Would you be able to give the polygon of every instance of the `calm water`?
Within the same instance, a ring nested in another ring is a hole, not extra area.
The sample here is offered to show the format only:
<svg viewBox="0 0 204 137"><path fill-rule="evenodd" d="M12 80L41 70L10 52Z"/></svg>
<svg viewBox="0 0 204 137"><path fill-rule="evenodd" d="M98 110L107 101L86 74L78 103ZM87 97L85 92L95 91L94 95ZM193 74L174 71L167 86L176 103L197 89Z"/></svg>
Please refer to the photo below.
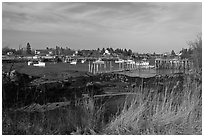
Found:
<svg viewBox="0 0 204 137"><path fill-rule="evenodd" d="M120 72L118 73L123 74L134 77L152 77L159 74L172 74L182 72L184 71L179 70L167 69L169 70L165 69L167 70L162 70L148 69L144 69L142 70L127 71L125 72Z"/></svg>
<svg viewBox="0 0 204 137"><path fill-rule="evenodd" d="M46 63L46 67L42 68L38 67L28 66L27 63L15 63L13 69L18 69L23 72L27 72L28 74L36 72L37 73L43 73L51 71L52 72L60 72L67 71L71 70L82 71L88 72L89 68L89 62L84 62L86 63L79 63L75 65L72 65L68 63L55 63L57 64L51 63ZM116 73L124 74L130 76L137 77L135 76L142 77L150 77L154 76L158 74L169 74L181 72L181 70L171 70L173 69L165 70L146 69L139 69L141 70L128 71L122 72L118 72ZM106 67L104 67L104 65L99 66L99 71L102 72L110 72L110 70L118 70L118 68L120 66L113 61L111 63L109 62L104 62L106 63ZM13 63L4 63L2 68L4 69L2 70L9 70L12 64ZM111 65L113 67L110 67L110 63Z"/></svg>
<svg viewBox="0 0 204 137"><path fill-rule="evenodd" d="M152 77L159 74L172 74L182 72L184 72L184 70L167 69L162 70L148 69L136 69L138 70L130 71L118 72L116 73L123 74L134 77ZM111 63L109 62L104 62L106 63L106 67L105 69L103 65L100 67L99 65L99 71L103 72L107 72L111 70L119 70L119 65L117 64L113 61ZM113 67L110 67L110 63L111 65ZM86 66L85 68L87 68ZM88 66L88 63L87 64Z"/></svg>

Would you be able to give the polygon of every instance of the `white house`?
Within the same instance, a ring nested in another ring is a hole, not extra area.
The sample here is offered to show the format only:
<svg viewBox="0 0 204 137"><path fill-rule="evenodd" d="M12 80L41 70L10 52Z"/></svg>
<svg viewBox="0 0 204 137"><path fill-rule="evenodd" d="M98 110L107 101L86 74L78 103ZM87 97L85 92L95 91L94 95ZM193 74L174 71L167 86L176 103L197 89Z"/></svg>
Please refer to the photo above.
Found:
<svg viewBox="0 0 204 137"><path fill-rule="evenodd" d="M74 56L78 55L78 51L74 51L76 52L71 56Z"/></svg>
<svg viewBox="0 0 204 137"><path fill-rule="evenodd" d="M106 49L103 55L110 55L110 52Z"/></svg>
<svg viewBox="0 0 204 137"><path fill-rule="evenodd" d="M13 52L7 52L7 55L13 55Z"/></svg>

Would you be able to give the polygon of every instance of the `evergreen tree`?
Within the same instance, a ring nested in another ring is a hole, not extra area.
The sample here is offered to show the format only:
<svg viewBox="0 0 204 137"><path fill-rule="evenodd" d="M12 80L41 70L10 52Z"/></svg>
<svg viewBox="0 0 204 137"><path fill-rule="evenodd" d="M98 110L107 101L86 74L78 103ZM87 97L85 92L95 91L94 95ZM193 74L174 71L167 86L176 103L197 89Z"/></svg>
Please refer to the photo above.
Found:
<svg viewBox="0 0 204 137"><path fill-rule="evenodd" d="M174 50L172 50L171 53L172 56L175 56L176 55Z"/></svg>
<svg viewBox="0 0 204 137"><path fill-rule="evenodd" d="M110 53L114 53L114 52L113 48L110 48L109 51Z"/></svg>
<svg viewBox="0 0 204 137"><path fill-rule="evenodd" d="M126 56L127 56L127 49L125 48L123 52L123 55Z"/></svg>
<svg viewBox="0 0 204 137"><path fill-rule="evenodd" d="M29 43L27 43L26 52L28 55L31 55L31 47Z"/></svg>
<svg viewBox="0 0 204 137"><path fill-rule="evenodd" d="M130 48L127 53L128 56L131 56L132 54L132 50Z"/></svg>
<svg viewBox="0 0 204 137"><path fill-rule="evenodd" d="M105 49L104 47L101 51L101 54L105 53Z"/></svg>

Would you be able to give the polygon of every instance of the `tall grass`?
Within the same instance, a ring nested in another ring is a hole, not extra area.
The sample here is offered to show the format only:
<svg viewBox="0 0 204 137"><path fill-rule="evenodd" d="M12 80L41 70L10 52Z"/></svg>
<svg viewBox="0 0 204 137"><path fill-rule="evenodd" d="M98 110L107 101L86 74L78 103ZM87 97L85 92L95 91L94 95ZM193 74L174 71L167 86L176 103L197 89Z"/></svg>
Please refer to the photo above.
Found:
<svg viewBox="0 0 204 137"><path fill-rule="evenodd" d="M146 89L140 90L140 88L136 88L135 95L128 96L119 114L112 116L109 123L103 123L103 116L106 106L102 105L97 110L92 100L88 101L73 107L69 106L56 109L51 111L42 112L15 112L4 110L2 119L3 127L3 134L127 134L152 134L150 135L159 134L172 134L170 135L179 134L202 134L202 91L201 82L193 76L193 73L186 76L184 81L183 90L175 84L173 88L171 83L164 88L164 91L159 91L156 89ZM102 128L103 130L98 131L96 130Z"/></svg>
<svg viewBox="0 0 204 137"><path fill-rule="evenodd" d="M92 100L87 102L85 101L83 102L77 103L74 105L65 106L57 108L52 110L42 111L34 111L34 112L27 110L29 111L17 111L5 109L3 110L2 125L2 133L5 134L13 135L17 134L19 135L23 134L30 135L34 135L38 134L43 135L50 134L48 135L53 135L59 134L57 135L70 134L94 134L96 133L92 130L94 126L93 110L94 108Z"/></svg>
<svg viewBox="0 0 204 137"><path fill-rule="evenodd" d="M151 92L147 91L139 92L135 96L130 106L129 107L125 106L122 112L119 116L112 120L104 131L107 134L145 134L150 135L159 134L168 134L172 135L179 134L202 134L202 104L201 89L202 91L201 85L197 81L193 80L188 76L185 81L184 87L183 91L177 91L173 89L169 91L167 86L165 91L160 93L152 90ZM147 97L143 92L149 92Z"/></svg>
<svg viewBox="0 0 204 137"><path fill-rule="evenodd" d="M188 43L190 47L193 51L192 55L191 56L192 62L193 60L194 70L197 72L202 72L202 34L198 34L196 39L193 41L191 41Z"/></svg>

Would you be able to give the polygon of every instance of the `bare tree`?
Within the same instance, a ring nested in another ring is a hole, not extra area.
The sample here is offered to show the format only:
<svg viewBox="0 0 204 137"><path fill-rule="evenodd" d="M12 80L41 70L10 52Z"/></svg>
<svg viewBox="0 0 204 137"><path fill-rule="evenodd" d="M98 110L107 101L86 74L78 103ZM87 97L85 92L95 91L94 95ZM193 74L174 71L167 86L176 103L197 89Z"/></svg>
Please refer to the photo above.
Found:
<svg viewBox="0 0 204 137"><path fill-rule="evenodd" d="M193 41L191 41L188 43L190 47L193 51L192 57L194 68L198 71L202 71L202 34L198 34L196 39Z"/></svg>

